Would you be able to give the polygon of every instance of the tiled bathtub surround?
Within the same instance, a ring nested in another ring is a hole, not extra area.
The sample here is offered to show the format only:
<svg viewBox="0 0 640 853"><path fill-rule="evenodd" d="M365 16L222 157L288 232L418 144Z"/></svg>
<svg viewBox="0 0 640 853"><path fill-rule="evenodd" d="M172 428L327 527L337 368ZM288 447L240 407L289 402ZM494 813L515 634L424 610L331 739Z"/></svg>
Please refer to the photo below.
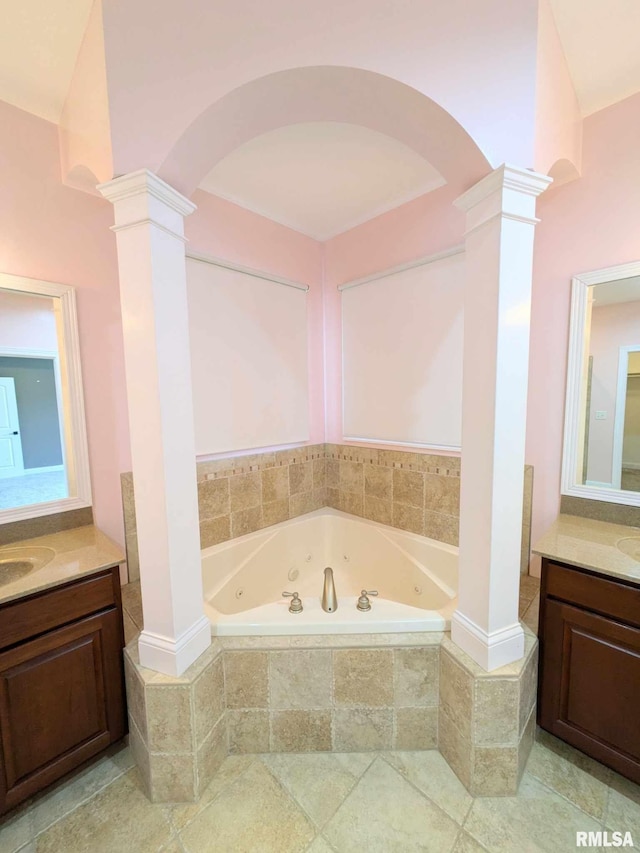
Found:
<svg viewBox="0 0 640 853"><path fill-rule="evenodd" d="M347 445L320 444L291 449L197 463L201 547L205 548L326 506L452 544L458 545L460 473L460 458L400 450L385 450ZM132 474L121 475L129 580L137 580L139 573ZM533 484L533 469L526 465L521 571L527 570L530 548L531 495Z"/></svg>
<svg viewBox="0 0 640 853"><path fill-rule="evenodd" d="M488 673L483 670L445 635L442 643L440 661L439 749L451 767L473 796L505 796L515 794L533 743L535 731L535 708L537 677L537 640L531 632L525 631L525 654L522 660Z"/></svg>
<svg viewBox="0 0 640 853"><path fill-rule="evenodd" d="M477 796L505 796L514 793L533 742L536 671L536 639L528 633L525 660L487 675L452 644L449 635L416 633L403 635L346 635L299 637L223 637L179 679L161 675L139 666L135 641L125 651L131 747L151 799L156 802L190 802L196 800L227 754L345 752L439 749L467 789Z"/></svg>

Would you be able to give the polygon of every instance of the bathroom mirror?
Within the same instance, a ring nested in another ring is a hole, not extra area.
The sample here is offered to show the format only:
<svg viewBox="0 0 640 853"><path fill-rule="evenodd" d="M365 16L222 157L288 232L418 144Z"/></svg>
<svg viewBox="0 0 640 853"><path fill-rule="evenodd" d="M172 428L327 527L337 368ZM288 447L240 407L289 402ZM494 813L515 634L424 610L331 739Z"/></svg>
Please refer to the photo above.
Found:
<svg viewBox="0 0 640 853"><path fill-rule="evenodd" d="M562 481L562 494L640 507L640 261L581 275L573 278Z"/></svg>
<svg viewBox="0 0 640 853"><path fill-rule="evenodd" d="M78 339L75 293L71 286L0 274L0 524L90 506L91 494Z"/></svg>

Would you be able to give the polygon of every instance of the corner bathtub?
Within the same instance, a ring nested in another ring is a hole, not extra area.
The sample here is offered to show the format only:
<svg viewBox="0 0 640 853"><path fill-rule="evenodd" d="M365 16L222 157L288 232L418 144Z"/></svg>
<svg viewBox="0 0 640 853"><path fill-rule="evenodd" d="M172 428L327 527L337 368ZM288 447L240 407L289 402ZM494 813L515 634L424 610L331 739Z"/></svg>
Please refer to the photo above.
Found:
<svg viewBox="0 0 640 853"><path fill-rule="evenodd" d="M456 547L330 509L325 508L203 550L202 557L205 610L215 635L259 635L342 634L437 631L447 631L456 602L458 551ZM323 612L320 602L326 565L333 568L338 607L334 613ZM355 608L362 589L378 590L380 596L371 598L372 610L362 613ZM304 604L303 613L291 614L288 609L291 600L281 597L284 590L298 592Z"/></svg>

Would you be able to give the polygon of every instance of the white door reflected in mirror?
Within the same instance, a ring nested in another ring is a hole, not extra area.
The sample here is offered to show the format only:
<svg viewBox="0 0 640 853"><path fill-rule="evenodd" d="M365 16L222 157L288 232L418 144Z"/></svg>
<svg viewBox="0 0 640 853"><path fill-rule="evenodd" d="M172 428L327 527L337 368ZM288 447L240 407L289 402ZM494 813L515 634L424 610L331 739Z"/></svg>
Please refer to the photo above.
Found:
<svg viewBox="0 0 640 853"><path fill-rule="evenodd" d="M0 522L16 520L89 506L91 502L82 389L80 379L78 340L73 287L0 274Z"/></svg>
<svg viewBox="0 0 640 853"><path fill-rule="evenodd" d="M563 494L640 506L640 262L578 276L573 280L570 352L569 356L563 466Z"/></svg>

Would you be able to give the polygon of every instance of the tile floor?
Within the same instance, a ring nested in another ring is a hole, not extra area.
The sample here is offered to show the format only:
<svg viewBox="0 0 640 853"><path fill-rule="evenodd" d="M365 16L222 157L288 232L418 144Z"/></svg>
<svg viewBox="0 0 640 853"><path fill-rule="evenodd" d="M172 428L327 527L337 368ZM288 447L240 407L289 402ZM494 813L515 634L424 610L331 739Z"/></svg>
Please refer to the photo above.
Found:
<svg viewBox="0 0 640 853"><path fill-rule="evenodd" d="M421 752L231 756L196 805L154 805L147 801L127 747L120 747L14 812L0 826L1 853L244 853L409 853L416 850L437 853L556 853L576 850L576 831L631 831L636 847L640 845L640 788L540 731L516 797L472 799L437 751Z"/></svg>
<svg viewBox="0 0 640 853"><path fill-rule="evenodd" d="M331 754L283 754L230 756L197 804L151 804L144 795L141 782L127 746L121 746L27 803L0 821L0 853L215 853L410 853L416 851L443 853L558 853L576 850L576 831L631 831L635 846L640 848L640 787L630 782L540 730L517 795L504 798L471 798L438 751ZM536 631L539 582L524 575L520 593L520 617ZM124 588L125 607L134 632L142 626L138 584Z"/></svg>

